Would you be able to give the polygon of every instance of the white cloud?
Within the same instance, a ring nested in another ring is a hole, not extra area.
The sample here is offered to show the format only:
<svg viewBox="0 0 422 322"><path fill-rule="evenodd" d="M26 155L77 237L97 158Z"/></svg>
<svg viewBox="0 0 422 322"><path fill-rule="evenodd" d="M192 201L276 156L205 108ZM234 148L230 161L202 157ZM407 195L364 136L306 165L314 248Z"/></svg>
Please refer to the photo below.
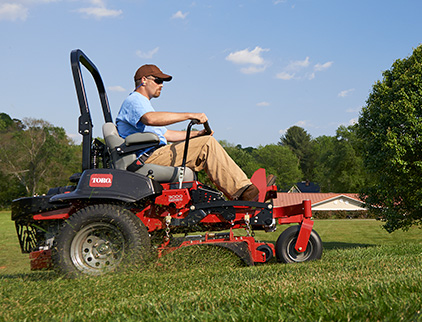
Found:
<svg viewBox="0 0 422 322"><path fill-rule="evenodd" d="M316 72L323 71L331 67L333 63L332 61L322 64L318 63L311 68L310 65L311 64L309 55L303 60L298 60L292 61L286 66L282 72L276 74L276 78L284 80L289 80L294 79L299 80L303 79L312 80L316 77Z"/></svg>
<svg viewBox="0 0 422 322"><path fill-rule="evenodd" d="M13 21L20 20L24 21L27 19L28 15L28 8L24 7L22 4L10 3L3 3L5 4L0 4L0 20L4 20Z"/></svg>
<svg viewBox="0 0 422 322"><path fill-rule="evenodd" d="M328 62L325 62L327 63L321 64L319 63L314 66L314 70L317 71L323 71L331 67L333 63L332 61Z"/></svg>
<svg viewBox="0 0 422 322"><path fill-rule="evenodd" d="M182 13L182 11L178 10L180 11L178 11L172 15L171 19L185 19L189 13L190 12Z"/></svg>
<svg viewBox="0 0 422 322"><path fill-rule="evenodd" d="M122 10L114 10L108 9L104 7L90 7L88 8L81 8L76 11L83 14L85 14L88 16L92 16L96 18L112 17L116 17L122 14Z"/></svg>
<svg viewBox="0 0 422 322"><path fill-rule="evenodd" d="M245 67L240 69L240 71L244 74L252 74L259 73L265 71L266 67L267 66L256 67L258 66L248 66L250 67Z"/></svg>
<svg viewBox="0 0 422 322"><path fill-rule="evenodd" d="M299 73L310 65L310 59L311 58L307 57L303 60L300 60L292 61L283 69L285 70L281 72L277 74L276 73L276 78L284 80L299 79L305 77L309 79L311 79L315 76L313 74L305 76L301 75L297 76L297 73Z"/></svg>
<svg viewBox="0 0 422 322"><path fill-rule="evenodd" d="M341 91L338 95L338 97L345 97L349 95L349 94L355 90L354 88L350 89Z"/></svg>
<svg viewBox="0 0 422 322"><path fill-rule="evenodd" d="M0 21L2 20L15 21L19 20L24 21L28 18L29 14L30 7L35 5L44 4L61 1L62 0L0 0Z"/></svg>
<svg viewBox="0 0 422 322"><path fill-rule="evenodd" d="M307 74L306 78L309 80L313 80L315 77L315 72L311 72L313 73Z"/></svg>
<svg viewBox="0 0 422 322"><path fill-rule="evenodd" d="M90 0L90 2L93 6L94 7L81 8L75 11L84 14L88 16L92 16L98 19L111 17L115 17L119 16L124 12L121 10L115 10L106 8L106 5L104 0Z"/></svg>
<svg viewBox="0 0 422 322"><path fill-rule="evenodd" d="M287 72L281 72L276 75L276 78L284 80L289 80L293 78L294 78L295 74L291 74Z"/></svg>
<svg viewBox="0 0 422 322"><path fill-rule="evenodd" d="M308 57L306 57L305 60L300 60L294 61L290 63L289 64L286 68L286 70L295 71L308 67L310 63L310 58Z"/></svg>
<svg viewBox="0 0 422 322"><path fill-rule="evenodd" d="M89 2L90 2L95 6L105 7L105 3L104 0L89 0Z"/></svg>
<svg viewBox="0 0 422 322"><path fill-rule="evenodd" d="M261 57L261 53L269 51L269 49L264 49L258 46L256 47L251 52L248 48L246 49L231 53L226 57L226 60L230 61L236 64L246 64L259 65L263 65L267 62Z"/></svg>
<svg viewBox="0 0 422 322"><path fill-rule="evenodd" d="M256 106L263 107L270 106L270 103L265 101L261 102L260 102L256 104Z"/></svg>
<svg viewBox="0 0 422 322"><path fill-rule="evenodd" d="M126 92L126 89L121 86L117 85L118 86L111 86L107 87L108 90L112 92Z"/></svg>
<svg viewBox="0 0 422 322"><path fill-rule="evenodd" d="M264 49L258 46L252 50L246 49L230 53L225 59L235 64L242 65L249 65L240 69L241 72L245 74L253 74L265 71L269 64L261 55L264 51L265 52L269 51L269 49Z"/></svg>
<svg viewBox="0 0 422 322"><path fill-rule="evenodd" d="M144 59L149 59L153 58L154 55L158 52L159 48L160 47L157 47L147 52L142 52L141 50L137 50L136 53L137 56Z"/></svg>
<svg viewBox="0 0 422 322"><path fill-rule="evenodd" d="M20 20L25 21L29 15L29 11L30 7L41 4L45 4L62 1L60 0L0 0L0 20L6 20L13 21ZM83 14L87 16L92 16L96 18L113 17L119 16L123 13L122 10L118 10L108 9L106 5L105 0L88 0L88 2L93 6L81 8L75 11Z"/></svg>

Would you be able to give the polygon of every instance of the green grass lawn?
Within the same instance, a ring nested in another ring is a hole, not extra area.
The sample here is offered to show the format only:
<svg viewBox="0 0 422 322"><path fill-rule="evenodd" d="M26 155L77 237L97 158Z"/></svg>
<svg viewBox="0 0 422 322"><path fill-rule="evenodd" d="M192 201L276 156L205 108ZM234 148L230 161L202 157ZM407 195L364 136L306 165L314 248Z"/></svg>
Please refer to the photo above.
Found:
<svg viewBox="0 0 422 322"><path fill-rule="evenodd" d="M372 220L320 220L315 222L315 229L320 235L324 244L324 253L320 261L297 264L278 264L274 261L253 267L244 267L239 259L227 250L212 247L186 248L168 255L157 265L128 272L97 277L68 280L51 272L30 272L28 256L20 254L17 237L8 212L0 212L0 321L218 321L422 321L422 230L414 228L407 232L400 231L390 234L380 228L382 223ZM256 233L257 240L275 241L284 226L280 226L276 233Z"/></svg>

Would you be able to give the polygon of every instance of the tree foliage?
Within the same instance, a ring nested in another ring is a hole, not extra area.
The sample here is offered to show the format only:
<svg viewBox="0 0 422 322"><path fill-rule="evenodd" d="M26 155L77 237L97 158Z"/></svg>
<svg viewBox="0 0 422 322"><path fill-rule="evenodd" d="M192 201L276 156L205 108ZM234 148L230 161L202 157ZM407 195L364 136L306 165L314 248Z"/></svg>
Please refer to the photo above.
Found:
<svg viewBox="0 0 422 322"><path fill-rule="evenodd" d="M0 113L0 131L5 131L12 127L13 127L14 123L10 116L8 114L4 113Z"/></svg>
<svg viewBox="0 0 422 322"><path fill-rule="evenodd" d="M9 178L19 186L10 190L20 192L24 189L26 195L32 195L45 193L50 188L55 186L68 184L68 179L70 175L79 170L80 164L77 151L80 149L73 145L66 135L63 128L55 127L47 122L28 118L22 121L14 120L12 125L9 122L5 129L0 132L0 171L3 176ZM7 117L2 116L2 120L7 119Z"/></svg>
<svg viewBox="0 0 422 322"><path fill-rule="evenodd" d="M322 136L314 140L313 150L313 154L316 158L313 179L318 182L323 192L359 192L366 185L367 177L363 165L363 161L359 149L358 140L356 136L356 126L340 126L337 130L335 137Z"/></svg>
<svg viewBox="0 0 422 322"><path fill-rule="evenodd" d="M377 212L387 220L385 227L390 232L400 228L406 229L412 225L421 223L422 215L422 45L414 49L412 55L405 59L396 60L390 70L384 71L382 81L377 81L373 86L372 91L360 116L359 121L358 133L361 140L365 165L375 183L364 190L366 201L372 211Z"/></svg>
<svg viewBox="0 0 422 322"><path fill-rule="evenodd" d="M257 150L254 150L252 154L254 158L262 168L265 168L268 174L273 174L277 176L276 185L277 183L278 188L284 191L290 188L300 180L303 176L302 172L298 165L298 161L296 156L289 148L274 144L264 146L260 146Z"/></svg>
<svg viewBox="0 0 422 322"><path fill-rule="evenodd" d="M297 182L300 180L303 175L298 165L298 159L290 149L284 146L273 144L257 147L259 148L242 148L240 145L236 146L230 144L225 141L220 142L228 153L247 175L249 178L258 168L265 168L267 173L275 175L277 179L276 183L279 189L283 190L287 190Z"/></svg>
<svg viewBox="0 0 422 322"><path fill-rule="evenodd" d="M312 138L310 134L304 129L298 126L291 126L286 132L280 139L279 144L286 147L290 148L296 156L299 162L300 167L304 176L302 179L307 180L312 180L314 157L313 159L312 146Z"/></svg>

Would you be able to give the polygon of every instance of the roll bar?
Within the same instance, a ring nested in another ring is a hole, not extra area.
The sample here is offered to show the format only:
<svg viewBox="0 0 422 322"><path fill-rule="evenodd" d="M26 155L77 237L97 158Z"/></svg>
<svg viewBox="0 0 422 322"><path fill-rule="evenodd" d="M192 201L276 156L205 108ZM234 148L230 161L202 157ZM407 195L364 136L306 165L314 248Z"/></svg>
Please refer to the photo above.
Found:
<svg viewBox="0 0 422 322"><path fill-rule="evenodd" d="M94 79L98 92L103 112L105 122L113 122L109 105L108 99L102 79L98 70L88 57L79 49L71 51L70 57L72 72L80 109L79 126L79 133L83 136L82 147L83 145L82 156L82 171L93 168L93 163L91 151L92 137L92 131L93 125L90 112L85 88L80 65L81 64L89 71Z"/></svg>

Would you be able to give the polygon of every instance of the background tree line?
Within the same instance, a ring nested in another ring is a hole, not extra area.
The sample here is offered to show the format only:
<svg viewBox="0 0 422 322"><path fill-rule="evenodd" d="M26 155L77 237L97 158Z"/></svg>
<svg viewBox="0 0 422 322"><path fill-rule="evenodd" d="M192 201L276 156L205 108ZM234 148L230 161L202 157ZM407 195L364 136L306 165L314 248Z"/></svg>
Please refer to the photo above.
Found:
<svg viewBox="0 0 422 322"><path fill-rule="evenodd" d="M0 207L5 208L9 207L13 199L25 196L29 196L46 193L49 188L70 184L68 178L74 173L81 170L81 147L74 144L67 136L63 128L56 127L45 121L28 118L22 120L14 119L4 113L0 113Z"/></svg>
<svg viewBox="0 0 422 322"><path fill-rule="evenodd" d="M362 157L359 152L359 146L356 134L356 125L347 127L341 126L337 129L336 136L321 136L314 139L303 128L296 126L290 127L277 143L255 148L243 148L239 145L233 146L226 142L222 142L227 152L241 167L250 177L256 169L264 167L268 172L277 176L277 185L280 191L287 191L298 182L308 180L319 184L322 192L359 192L366 183L367 179L364 168Z"/></svg>
<svg viewBox="0 0 422 322"><path fill-rule="evenodd" d="M383 79L375 83L367 101L360 114L358 123L352 126L339 126L335 136L321 136L313 139L303 128L296 126L290 127L277 143L255 148L236 146L225 141L221 142L228 153L239 165L249 177L260 167L277 176L277 185L281 191L286 191L299 181L308 180L318 183L322 192L359 192L370 211L386 221L385 228L390 232L401 228L406 229L412 225L422 225L422 45L419 45L408 58L396 60L390 69L382 73ZM69 176L81 169L81 146L75 144L67 137L63 128L56 127L43 120L25 119L21 120L13 119L5 113L0 113L0 208L9 207L13 199L20 197L46 193L49 188L62 185L67 185ZM199 179L206 182L203 173Z"/></svg>

